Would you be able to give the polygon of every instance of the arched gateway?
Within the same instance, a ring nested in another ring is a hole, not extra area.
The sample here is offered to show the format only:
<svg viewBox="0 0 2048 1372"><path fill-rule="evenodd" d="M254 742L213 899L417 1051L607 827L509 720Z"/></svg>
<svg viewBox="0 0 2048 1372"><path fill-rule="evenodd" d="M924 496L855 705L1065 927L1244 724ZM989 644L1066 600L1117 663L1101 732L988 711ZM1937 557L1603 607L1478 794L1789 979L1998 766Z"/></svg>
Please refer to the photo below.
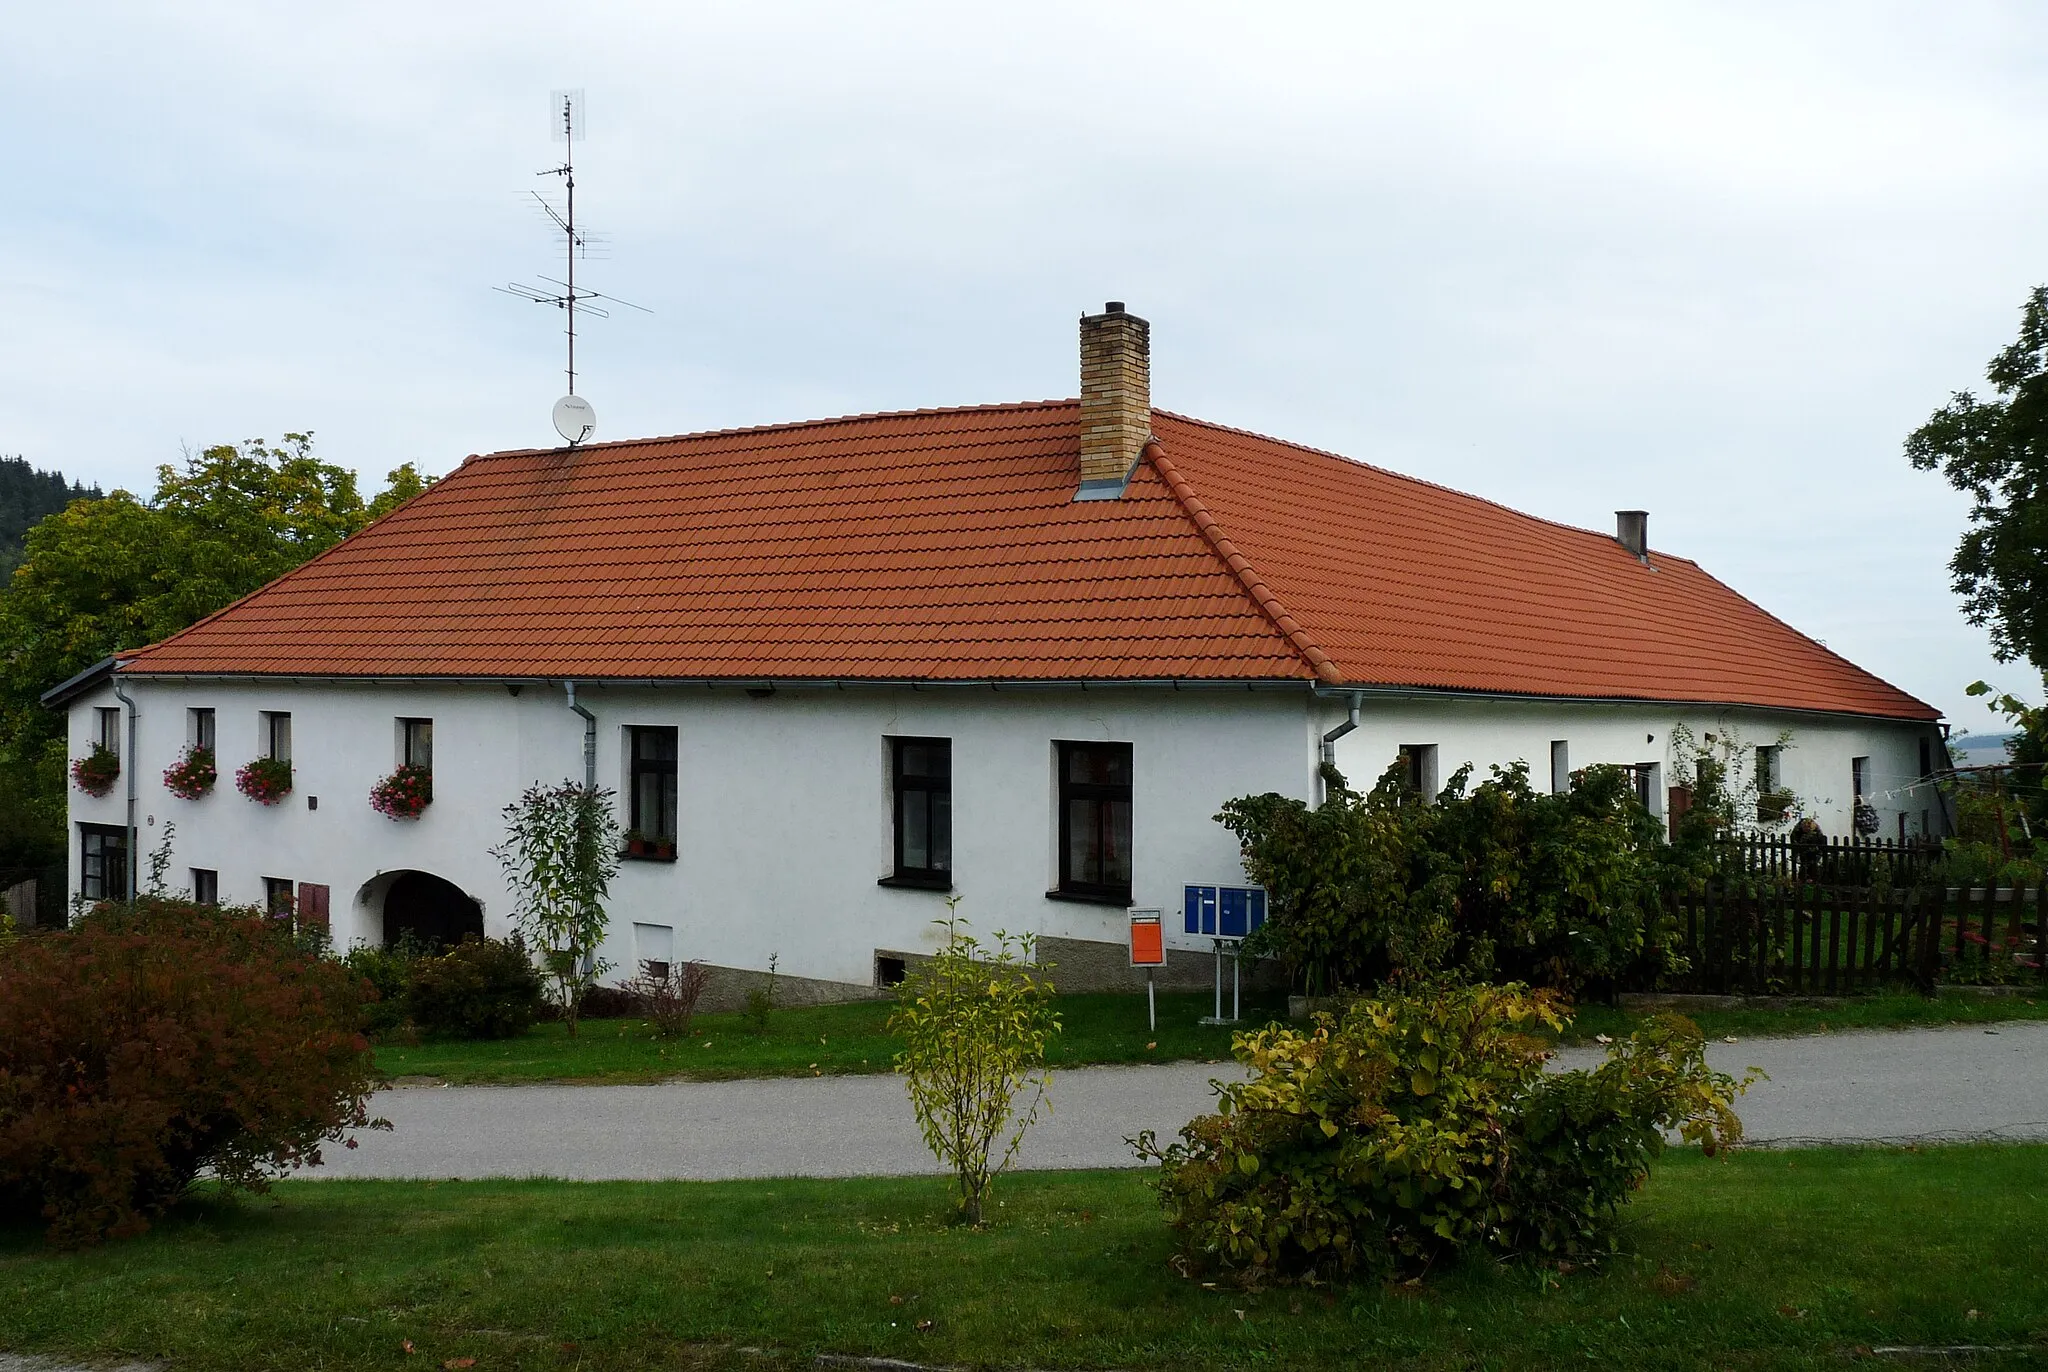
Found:
<svg viewBox="0 0 2048 1372"><path fill-rule="evenodd" d="M420 941L448 948L460 943L467 934L482 937L484 929L481 905L449 881L426 872L408 871L398 874L386 888L383 903L383 943L389 948L408 932Z"/></svg>

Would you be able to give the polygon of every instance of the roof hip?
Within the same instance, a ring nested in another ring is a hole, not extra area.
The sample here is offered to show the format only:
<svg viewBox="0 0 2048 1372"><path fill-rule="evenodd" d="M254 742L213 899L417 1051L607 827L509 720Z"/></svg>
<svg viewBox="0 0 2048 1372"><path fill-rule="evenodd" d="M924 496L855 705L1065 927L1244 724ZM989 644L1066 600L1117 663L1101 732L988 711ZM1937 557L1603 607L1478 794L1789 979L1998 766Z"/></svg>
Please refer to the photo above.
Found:
<svg viewBox="0 0 2048 1372"><path fill-rule="evenodd" d="M1336 686L1347 685L1347 678L1288 610L1230 538L1156 439L1149 440L1141 451L1141 458L1149 463L1220 560L1238 580L1244 590L1324 684Z"/></svg>

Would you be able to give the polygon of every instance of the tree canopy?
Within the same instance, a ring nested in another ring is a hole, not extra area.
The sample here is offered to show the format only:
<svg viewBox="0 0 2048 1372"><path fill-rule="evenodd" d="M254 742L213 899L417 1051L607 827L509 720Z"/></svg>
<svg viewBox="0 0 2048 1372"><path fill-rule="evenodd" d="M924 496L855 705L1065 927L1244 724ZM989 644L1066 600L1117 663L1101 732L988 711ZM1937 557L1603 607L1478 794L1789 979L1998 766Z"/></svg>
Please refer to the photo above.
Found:
<svg viewBox="0 0 2048 1372"><path fill-rule="evenodd" d="M39 705L40 694L99 660L173 634L307 561L425 488L429 481L408 463L387 474L385 490L366 503L351 472L313 456L311 435L293 433L275 447L260 439L211 447L158 470L156 490L147 501L120 489L100 499L69 503L28 530L22 562L0 592L0 788L39 811L41 832L60 841L63 812L63 718ZM0 838L8 832L7 816L0 813Z"/></svg>
<svg viewBox="0 0 2048 1372"><path fill-rule="evenodd" d="M2036 286L2023 305L2020 336L1993 359L1986 373L1996 398L1984 400L1960 391L1906 440L1905 452L1916 469L1941 471L1952 486L1972 497L1969 524L1950 563L1953 585L1964 599L1968 621L1989 629L1993 648L2001 662L2024 660L2048 673L2048 286Z"/></svg>
<svg viewBox="0 0 2048 1372"><path fill-rule="evenodd" d="M24 457L0 457L0 583L20 561L26 531L45 517L64 508L71 500L100 498L100 489L73 481L68 482L60 472L35 469Z"/></svg>

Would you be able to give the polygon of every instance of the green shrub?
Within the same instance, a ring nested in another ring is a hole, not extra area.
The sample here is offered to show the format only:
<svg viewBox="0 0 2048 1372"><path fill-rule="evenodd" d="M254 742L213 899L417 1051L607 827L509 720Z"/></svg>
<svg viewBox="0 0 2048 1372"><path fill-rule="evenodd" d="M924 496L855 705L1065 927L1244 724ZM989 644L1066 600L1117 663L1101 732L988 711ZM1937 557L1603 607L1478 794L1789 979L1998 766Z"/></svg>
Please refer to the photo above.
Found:
<svg viewBox="0 0 2048 1372"><path fill-rule="evenodd" d="M905 1078L917 1123L933 1155L953 1172L962 1217L970 1224L980 1225L994 1177L1008 1166L1044 1100L1049 1077L1044 1066L1046 1044L1061 1029L1045 967L1030 964L1030 942L997 932L995 946L987 949L968 933L949 905L949 917L936 923L944 931L945 943L932 957L914 966L897 989L897 1005L888 1027L905 1044L894 1065ZM1016 1110L1016 1097L1028 1089L1033 1094L1025 1109Z"/></svg>
<svg viewBox="0 0 2048 1372"><path fill-rule="evenodd" d="M100 906L71 929L15 940L0 959L0 1221L40 1218L59 1242L81 1242L140 1232L204 1171L226 1186L262 1190L274 1174L319 1161L321 1144L372 1124L364 1110L373 1082L373 1062L357 1027L367 987L336 960L308 955L283 927L256 911L145 897L132 907Z"/></svg>
<svg viewBox="0 0 2048 1372"><path fill-rule="evenodd" d="M1568 794L1537 793L1529 784L1526 764L1516 763L1468 790L1470 768L1460 769L1435 798L1415 795L1397 763L1367 795L1350 790L1333 768L1325 768L1329 796L1318 808L1275 793L1229 801L1217 818L1239 838L1246 873L1270 892L1270 920L1246 945L1247 953L1282 957L1313 993L1376 987L1395 975L1426 976L1452 971L1488 980L1521 980L1574 992L1592 983L1613 984L1661 948L1663 848L1660 827L1637 800L1627 771L1598 765L1578 773Z"/></svg>
<svg viewBox="0 0 2048 1372"><path fill-rule="evenodd" d="M377 1036L393 1033L411 1021L410 992L413 968L429 951L409 929L390 948L359 945L348 950L340 961L353 973L368 982L376 993L376 998L364 1006L363 1027L366 1033Z"/></svg>
<svg viewBox="0 0 2048 1372"><path fill-rule="evenodd" d="M408 1001L413 1020L422 1030L456 1037L490 1039L516 1036L531 1026L543 1008L542 979L520 938L504 941L471 937L442 955L417 959L412 965Z"/></svg>
<svg viewBox="0 0 2048 1372"><path fill-rule="evenodd" d="M1567 1019L1553 994L1519 987L1442 987L1353 1004L1340 1019L1323 1016L1309 1032L1281 1025L1238 1036L1235 1055L1256 1075L1220 1088L1220 1113L1197 1118L1164 1150L1148 1132L1135 1141L1141 1156L1159 1161L1161 1201L1189 1261L1217 1263L1251 1280L1416 1273L1466 1250L1587 1259L1608 1244L1616 1210L1643 1180L1668 1128L1715 1150L1741 1133L1729 1103L1743 1085L1706 1068L1699 1031L1677 1018L1660 1021L1623 1043L1596 1071L1544 1076L1545 1045L1535 1031L1561 1028Z"/></svg>

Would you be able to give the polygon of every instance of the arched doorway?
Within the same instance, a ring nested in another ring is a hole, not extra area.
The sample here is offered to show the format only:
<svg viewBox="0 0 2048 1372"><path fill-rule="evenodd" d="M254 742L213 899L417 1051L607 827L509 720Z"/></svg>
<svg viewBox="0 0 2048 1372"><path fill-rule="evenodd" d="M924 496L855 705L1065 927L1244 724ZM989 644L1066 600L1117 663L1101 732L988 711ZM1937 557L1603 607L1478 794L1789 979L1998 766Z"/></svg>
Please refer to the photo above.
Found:
<svg viewBox="0 0 2048 1372"><path fill-rule="evenodd" d="M482 937L484 929L481 905L454 884L432 874L408 870L398 875L386 889L383 904L383 940L386 947L393 946L408 932L421 942L446 948L460 943L467 934Z"/></svg>

